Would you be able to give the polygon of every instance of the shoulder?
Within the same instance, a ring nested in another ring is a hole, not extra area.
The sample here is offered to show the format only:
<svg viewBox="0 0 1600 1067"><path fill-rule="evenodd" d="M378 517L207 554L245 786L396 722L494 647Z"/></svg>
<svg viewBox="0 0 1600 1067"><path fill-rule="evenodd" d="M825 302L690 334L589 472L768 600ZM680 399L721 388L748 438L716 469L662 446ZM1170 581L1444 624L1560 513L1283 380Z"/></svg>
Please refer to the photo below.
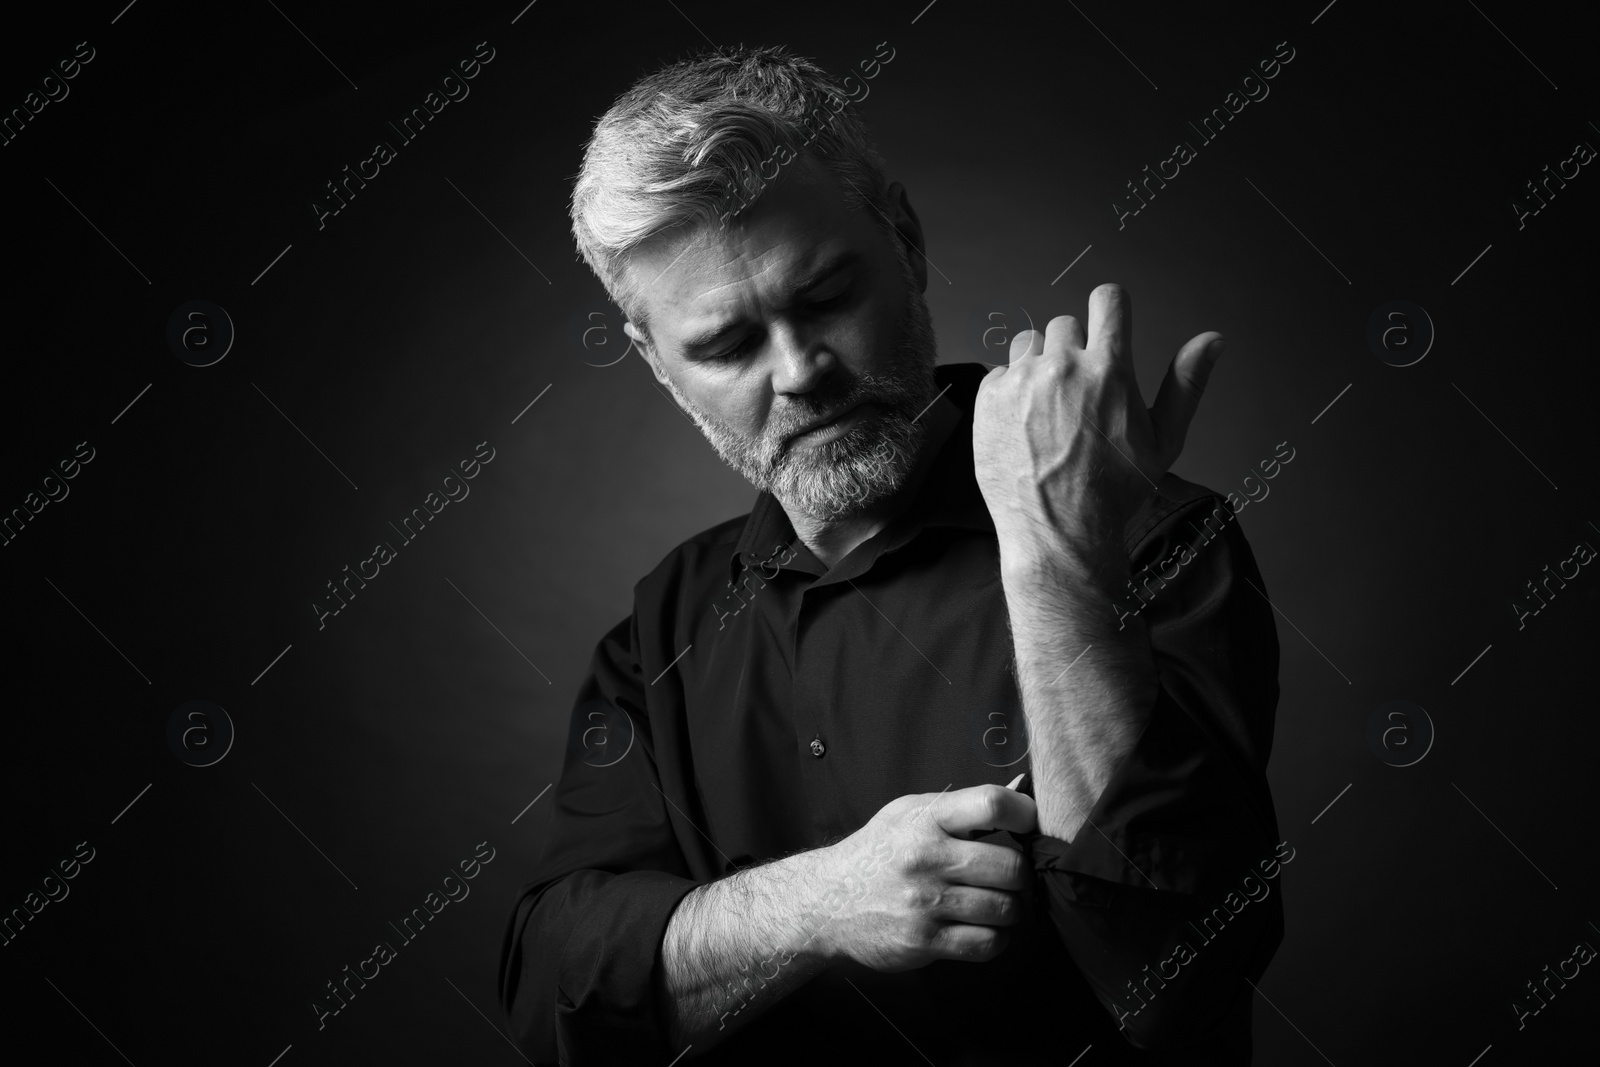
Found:
<svg viewBox="0 0 1600 1067"><path fill-rule="evenodd" d="M660 602L686 590L719 587L727 581L728 563L742 535L749 517L747 513L720 522L685 539L668 551L650 571L635 584L636 603L649 601Z"/></svg>

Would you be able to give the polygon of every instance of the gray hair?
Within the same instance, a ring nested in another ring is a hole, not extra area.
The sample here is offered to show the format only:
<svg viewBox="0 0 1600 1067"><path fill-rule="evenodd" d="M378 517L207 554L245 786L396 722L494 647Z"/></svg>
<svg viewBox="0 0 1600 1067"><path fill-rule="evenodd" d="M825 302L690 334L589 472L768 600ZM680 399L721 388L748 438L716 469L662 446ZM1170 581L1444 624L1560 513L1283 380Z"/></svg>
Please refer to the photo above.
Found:
<svg viewBox="0 0 1600 1067"><path fill-rule="evenodd" d="M892 234L884 166L866 126L840 83L809 59L787 54L781 46L720 48L669 65L639 80L597 121L572 193L570 212L577 249L619 307L642 330L647 330L638 289L626 273L629 252L672 227L729 226L729 201L741 210L757 199L769 181L757 172L785 144L798 158L813 157L837 180L850 210L870 209L879 231Z"/></svg>

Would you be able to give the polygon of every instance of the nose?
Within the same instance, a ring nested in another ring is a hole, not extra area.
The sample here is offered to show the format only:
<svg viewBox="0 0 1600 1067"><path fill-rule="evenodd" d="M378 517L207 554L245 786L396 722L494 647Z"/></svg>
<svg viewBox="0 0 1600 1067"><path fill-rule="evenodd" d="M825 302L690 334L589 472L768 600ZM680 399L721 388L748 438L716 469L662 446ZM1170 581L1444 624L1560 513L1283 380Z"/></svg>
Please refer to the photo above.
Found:
<svg viewBox="0 0 1600 1067"><path fill-rule="evenodd" d="M788 324L773 327L770 336L770 343L775 354L776 365L773 374L773 391L782 394L805 394L813 391L834 372L839 361L822 337L808 337Z"/></svg>

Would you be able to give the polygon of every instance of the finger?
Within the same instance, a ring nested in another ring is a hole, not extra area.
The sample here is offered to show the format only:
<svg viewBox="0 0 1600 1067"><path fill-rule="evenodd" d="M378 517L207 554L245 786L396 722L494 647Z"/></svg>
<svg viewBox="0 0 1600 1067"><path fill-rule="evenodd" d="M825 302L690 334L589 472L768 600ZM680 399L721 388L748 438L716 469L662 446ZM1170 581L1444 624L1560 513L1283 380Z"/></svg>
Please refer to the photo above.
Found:
<svg viewBox="0 0 1600 1067"><path fill-rule="evenodd" d="M935 824L952 836L962 836L973 830L1003 830L1025 832L1036 830L1036 807L1032 798L996 784L986 784L951 791L940 795L932 813Z"/></svg>
<svg viewBox="0 0 1600 1067"><path fill-rule="evenodd" d="M1158 449L1166 466L1170 467L1181 452L1188 429L1196 412L1211 372L1225 347L1221 334L1208 332L1196 336L1183 346L1168 368L1150 411Z"/></svg>
<svg viewBox="0 0 1600 1067"><path fill-rule="evenodd" d="M1115 362L1132 355L1133 340L1132 306L1131 296L1117 283L1106 283L1097 287L1090 293L1088 304L1088 334L1089 348L1109 353Z"/></svg>
<svg viewBox="0 0 1600 1067"><path fill-rule="evenodd" d="M1051 319L1046 328L1045 339L1045 351L1052 353L1065 352L1071 354L1080 353L1086 348L1084 329L1078 319L1069 315L1060 315Z"/></svg>
<svg viewBox="0 0 1600 1067"><path fill-rule="evenodd" d="M1025 356L1042 354L1045 349L1045 335L1039 331L1030 329L1021 331L1013 338L1009 352L1009 362L1014 364L1020 361Z"/></svg>
<svg viewBox="0 0 1600 1067"><path fill-rule="evenodd" d="M939 904L929 913L932 917L957 923L995 927L1016 925L1024 919L1022 899L1018 892L954 884L946 889Z"/></svg>
<svg viewBox="0 0 1600 1067"><path fill-rule="evenodd" d="M1020 891L1031 885L1033 876L1030 862L1022 852L1004 845L987 842L948 841L940 873L945 880L953 884L1009 891Z"/></svg>
<svg viewBox="0 0 1600 1067"><path fill-rule="evenodd" d="M1005 788L1009 790L1015 791L1028 776L1028 772L1024 771L1016 776ZM969 831L967 837L975 839L996 831L993 828L987 829ZM1031 792L1023 794L1031 796Z"/></svg>
<svg viewBox="0 0 1600 1067"><path fill-rule="evenodd" d="M1010 930L978 925L952 923L940 928L930 939L929 948L937 957L968 962L985 962L999 955L1010 941Z"/></svg>

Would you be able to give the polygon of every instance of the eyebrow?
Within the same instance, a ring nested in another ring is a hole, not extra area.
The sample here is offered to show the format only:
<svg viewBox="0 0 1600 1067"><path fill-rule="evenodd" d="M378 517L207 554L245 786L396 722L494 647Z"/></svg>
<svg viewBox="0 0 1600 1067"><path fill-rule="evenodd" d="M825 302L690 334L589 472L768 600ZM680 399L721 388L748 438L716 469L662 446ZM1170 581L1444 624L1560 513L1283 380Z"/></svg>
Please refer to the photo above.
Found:
<svg viewBox="0 0 1600 1067"><path fill-rule="evenodd" d="M783 285L780 291L782 299L790 300L814 288L834 275L859 265L864 261L857 251L850 250L839 254L826 261L797 281ZM725 338L743 328L744 324L741 320L733 320L685 339L680 345L684 353L696 353L712 347Z"/></svg>

